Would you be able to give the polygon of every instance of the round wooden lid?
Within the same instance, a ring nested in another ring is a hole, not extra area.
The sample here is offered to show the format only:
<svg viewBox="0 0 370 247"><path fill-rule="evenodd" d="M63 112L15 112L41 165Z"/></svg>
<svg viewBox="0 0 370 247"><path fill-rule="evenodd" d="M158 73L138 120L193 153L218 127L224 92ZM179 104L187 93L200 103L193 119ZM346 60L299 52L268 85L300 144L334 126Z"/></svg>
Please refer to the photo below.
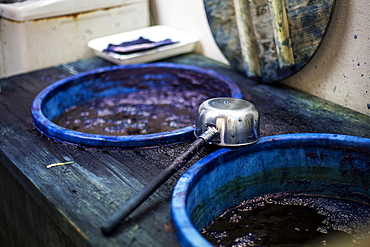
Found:
<svg viewBox="0 0 370 247"><path fill-rule="evenodd" d="M221 51L234 69L245 73L249 77L262 82L268 82L279 81L292 75L304 67L312 57L318 48L325 34L330 22L336 0L204 0L205 9L210 28L217 44Z"/></svg>

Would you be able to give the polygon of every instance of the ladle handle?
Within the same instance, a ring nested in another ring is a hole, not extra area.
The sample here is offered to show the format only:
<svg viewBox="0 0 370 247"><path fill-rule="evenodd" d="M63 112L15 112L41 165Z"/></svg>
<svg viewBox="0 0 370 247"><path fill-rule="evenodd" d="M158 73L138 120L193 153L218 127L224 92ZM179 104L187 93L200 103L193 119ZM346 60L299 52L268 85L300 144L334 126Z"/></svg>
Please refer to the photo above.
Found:
<svg viewBox="0 0 370 247"><path fill-rule="evenodd" d="M210 128L200 136L192 143L187 151L183 153L175 159L171 165L167 167L162 171L141 190L124 205L115 213L108 218L101 227L101 231L106 235L110 235L126 217L127 217L139 206L153 193L166 181L176 172L189 160L193 157L193 155L197 152L208 143L208 141L215 137L218 133L215 128Z"/></svg>

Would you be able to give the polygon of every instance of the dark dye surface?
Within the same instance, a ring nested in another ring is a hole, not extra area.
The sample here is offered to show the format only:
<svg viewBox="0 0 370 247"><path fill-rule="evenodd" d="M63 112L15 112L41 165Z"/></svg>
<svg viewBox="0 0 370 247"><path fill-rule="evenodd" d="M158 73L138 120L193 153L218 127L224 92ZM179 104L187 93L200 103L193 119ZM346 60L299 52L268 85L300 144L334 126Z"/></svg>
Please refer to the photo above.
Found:
<svg viewBox="0 0 370 247"><path fill-rule="evenodd" d="M317 196L280 194L275 194L243 201L238 205L228 209L213 221L202 231L202 235L213 244L217 246L347 246L369 246L364 243L369 243L370 239L370 209L369 205L347 200Z"/></svg>
<svg viewBox="0 0 370 247"><path fill-rule="evenodd" d="M54 119L54 123L69 129L91 134L122 135L128 135L147 134L164 132L186 127L194 124L196 111L199 104L208 98L208 96L198 92L189 90L181 92L165 91L152 89L142 90L125 95L121 95L91 100L81 105L71 107Z"/></svg>

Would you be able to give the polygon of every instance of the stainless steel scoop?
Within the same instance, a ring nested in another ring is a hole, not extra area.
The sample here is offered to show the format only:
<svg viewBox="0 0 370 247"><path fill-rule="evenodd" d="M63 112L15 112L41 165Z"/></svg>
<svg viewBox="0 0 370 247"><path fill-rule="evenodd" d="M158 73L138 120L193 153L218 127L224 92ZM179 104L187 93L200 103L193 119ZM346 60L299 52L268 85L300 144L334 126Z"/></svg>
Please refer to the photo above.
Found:
<svg viewBox="0 0 370 247"><path fill-rule="evenodd" d="M259 115L257 110L253 104L245 100L230 98L213 98L202 103L199 108L196 119L196 126L195 135L199 137L211 127L215 127L219 133L218 138L211 139L210 144L215 144L221 146L236 146L252 144L259 140Z"/></svg>
<svg viewBox="0 0 370 247"><path fill-rule="evenodd" d="M162 171L149 183L114 214L106 220L101 228L102 232L106 235L110 235L124 219L128 216L143 202L167 180L176 172L197 152L208 143L215 144L221 146L233 146L248 145L259 141L259 115L257 109L249 102L241 99L227 98L214 98L206 101L201 104L198 110L197 114L195 134L198 138L191 144L188 150L175 159L173 163Z"/></svg>

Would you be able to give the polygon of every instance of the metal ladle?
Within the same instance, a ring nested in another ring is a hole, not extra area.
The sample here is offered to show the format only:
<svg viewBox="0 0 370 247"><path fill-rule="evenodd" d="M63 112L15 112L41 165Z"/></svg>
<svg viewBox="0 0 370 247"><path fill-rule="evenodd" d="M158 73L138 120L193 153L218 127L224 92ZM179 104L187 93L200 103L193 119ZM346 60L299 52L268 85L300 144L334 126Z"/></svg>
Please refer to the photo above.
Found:
<svg viewBox="0 0 370 247"><path fill-rule="evenodd" d="M195 134L197 138L190 146L188 150L175 159L171 165L167 167L162 171L140 191L133 197L115 213L108 218L101 227L101 231L106 235L110 235L126 217L127 217L166 181L185 164L197 152L208 143L223 146L237 146L253 144L259 140L259 115L257 110L253 104L247 101L241 99L227 98L214 98L206 101L201 104L197 113Z"/></svg>

